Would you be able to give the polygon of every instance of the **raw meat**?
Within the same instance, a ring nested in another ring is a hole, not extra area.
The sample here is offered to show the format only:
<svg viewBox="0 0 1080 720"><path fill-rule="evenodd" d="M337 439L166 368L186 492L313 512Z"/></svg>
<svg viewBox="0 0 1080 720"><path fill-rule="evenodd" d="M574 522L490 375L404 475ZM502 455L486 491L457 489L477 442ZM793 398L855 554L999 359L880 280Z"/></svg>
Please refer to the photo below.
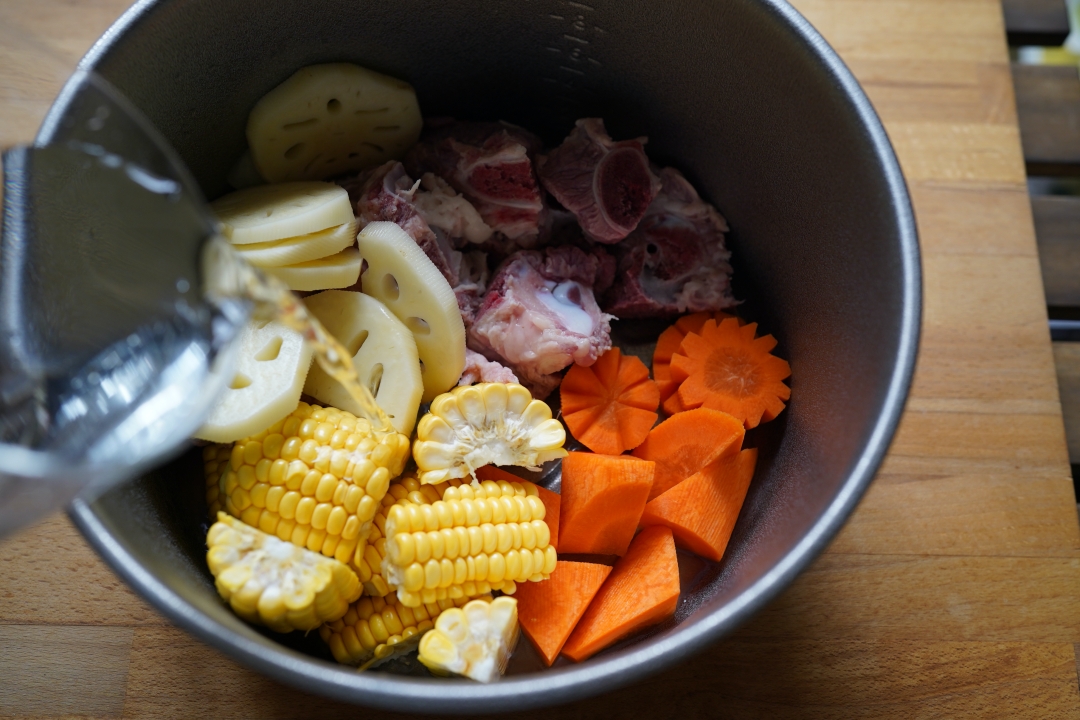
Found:
<svg viewBox="0 0 1080 720"><path fill-rule="evenodd" d="M544 207L532 160L540 147L539 139L521 128L505 123L454 122L439 128L426 136L408 153L405 162L410 173L417 176L430 172L446 181L472 203L488 226L521 246L532 246L540 235L541 214Z"/></svg>
<svg viewBox="0 0 1080 720"><path fill-rule="evenodd" d="M611 346L609 316L600 311L591 291L602 262L575 247L564 246L541 251L520 251L509 257L497 271L468 334L469 347L511 368L537 398L546 397L559 382L558 372L573 363L589 366Z"/></svg>
<svg viewBox="0 0 1080 720"><path fill-rule="evenodd" d="M392 221L402 227L433 262L454 290L466 327L470 323L484 293L488 276L486 256L479 252L462 253L454 248L472 242L485 242L492 233L466 199L457 194L445 183L432 175L414 183L400 162L391 161L358 178L340 181L350 194L361 229L373 221Z"/></svg>
<svg viewBox="0 0 1080 720"><path fill-rule="evenodd" d="M475 244L484 243L490 239L494 231L484 221L474 206L462 196L457 194L449 184L432 173L424 173L421 179L421 191L414 194L414 202L417 209L432 227L444 231L452 241L460 240ZM460 248L464 243L454 242L455 246Z"/></svg>
<svg viewBox="0 0 1080 720"><path fill-rule="evenodd" d="M488 283L489 276L486 253L475 251L463 253L454 251L452 259L454 263L452 268L458 279L453 287L466 330L471 326L482 303Z"/></svg>
<svg viewBox="0 0 1080 720"><path fill-rule="evenodd" d="M451 285L455 285L457 280L450 267L450 254L453 250L443 237L442 243L413 201L417 186L399 161L390 161L373 170L361 181L342 183L350 193L361 230L371 222L388 221L396 223L410 236L432 261Z"/></svg>
<svg viewBox="0 0 1080 720"><path fill-rule="evenodd" d="M646 138L615 142L607 135L602 119L588 118L578 120L574 129L561 145L539 160L538 174L545 189L576 216L586 236L598 242L615 243L628 236L636 227L660 189L660 181L652 172L643 149Z"/></svg>
<svg viewBox="0 0 1080 720"><path fill-rule="evenodd" d="M459 386L470 385L480 382L518 383L518 379L511 370L496 362L490 361L482 355L466 348L465 368L458 383Z"/></svg>
<svg viewBox="0 0 1080 720"><path fill-rule="evenodd" d="M721 310L737 304L730 290L730 253L725 247L723 233L729 230L726 221L710 204L703 202L692 186L677 170L666 168L660 172L662 188L636 230L615 248L618 258L618 270L614 286L603 298L603 309L620 318L658 317L688 312Z"/></svg>

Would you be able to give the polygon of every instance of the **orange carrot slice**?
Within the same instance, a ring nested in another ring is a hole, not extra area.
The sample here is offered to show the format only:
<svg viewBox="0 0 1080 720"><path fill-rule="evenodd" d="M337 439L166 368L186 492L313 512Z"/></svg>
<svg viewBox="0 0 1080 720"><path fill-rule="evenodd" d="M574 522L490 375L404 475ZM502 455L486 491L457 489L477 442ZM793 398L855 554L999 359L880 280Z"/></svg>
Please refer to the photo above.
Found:
<svg viewBox="0 0 1080 720"><path fill-rule="evenodd" d="M611 348L590 367L573 365L562 380L560 394L563 419L574 437L594 452L616 455L640 445L659 416L655 412L660 402L658 386L649 378L648 370L641 360L633 356L622 356L619 348Z"/></svg>
<svg viewBox="0 0 1080 720"><path fill-rule="evenodd" d="M570 554L624 555L632 539L652 486L655 463L630 456L609 456L589 453L571 452L562 462L562 485L558 552Z"/></svg>
<svg viewBox="0 0 1080 720"><path fill-rule="evenodd" d="M684 406L677 391L679 385L681 384L682 380L676 380L672 377L669 368L669 381L674 385L675 389L667 398L663 400L662 407L665 413L670 417L690 409Z"/></svg>
<svg viewBox="0 0 1080 720"><path fill-rule="evenodd" d="M490 480L497 481L502 480L536 486L539 497L545 506L545 514L544 521L548 526L551 538L550 545L558 551L557 540L559 534L561 495L544 487L523 479L494 465L489 465L476 469L477 479L481 481Z"/></svg>
<svg viewBox="0 0 1080 720"><path fill-rule="evenodd" d="M654 381L657 385L662 401L674 393L678 385L672 381L670 374L670 358L678 349L684 336L677 327L673 325L664 330L658 338L654 352L651 370Z"/></svg>
<svg viewBox="0 0 1080 720"><path fill-rule="evenodd" d="M726 413L705 408L700 408L676 414L657 425L649 434L645 441L634 451L633 456L656 462L653 484L648 497L650 501L699 471L725 453L735 454L741 446L745 432L742 421Z"/></svg>
<svg viewBox="0 0 1080 720"><path fill-rule="evenodd" d="M699 333L690 333L682 341L680 351L672 356L670 371L672 379L681 382L677 391L682 405L687 408L705 407L727 412L741 419L748 429L775 418L785 407L785 401L790 398L790 388L782 381L791 375L788 362L770 354L777 341L770 335L755 338L757 324L751 323L741 327L736 319L725 319L718 324L712 320L705 322Z"/></svg>
<svg viewBox="0 0 1080 720"><path fill-rule="evenodd" d="M641 526L666 526L672 530L677 544L707 559L719 561L723 556L748 490L756 466L757 449L746 449L735 455L721 457L702 470L648 503L641 519Z"/></svg>
<svg viewBox="0 0 1080 720"><path fill-rule="evenodd" d="M679 351L682 340L688 333L698 332L707 320L712 319L718 320L736 317L721 310L713 313L703 312L695 313L681 317L671 326L664 330L658 338L652 361L652 369L653 377L659 388L661 400L666 401L676 390L679 384L672 380L669 369L670 361L673 354ZM665 403L665 412L670 415L675 413L668 411Z"/></svg>
<svg viewBox="0 0 1080 720"><path fill-rule="evenodd" d="M660 525L646 528L635 538L626 555L617 562L612 572L595 596L563 648L563 654L575 661L580 662L632 633L661 621L672 615L677 607L680 590L678 564L671 530Z"/></svg>
<svg viewBox="0 0 1080 720"><path fill-rule="evenodd" d="M612 573L612 568L606 565L558 560L555 569L547 580L519 584L514 596L518 603L518 618L522 629L537 649L548 666L553 663L568 638L606 578Z"/></svg>

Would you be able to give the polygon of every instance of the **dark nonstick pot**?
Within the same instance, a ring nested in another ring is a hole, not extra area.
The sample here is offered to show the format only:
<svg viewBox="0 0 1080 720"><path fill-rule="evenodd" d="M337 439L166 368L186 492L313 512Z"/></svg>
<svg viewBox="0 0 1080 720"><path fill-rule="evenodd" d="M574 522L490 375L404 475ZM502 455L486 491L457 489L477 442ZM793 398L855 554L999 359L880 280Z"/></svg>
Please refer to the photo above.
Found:
<svg viewBox="0 0 1080 720"><path fill-rule="evenodd" d="M424 713L519 709L563 702L612 689L687 657L736 627L787 585L829 542L856 504L879 466L896 427L913 372L920 315L919 257L914 223L901 172L879 121L852 76L809 24L782 0L689 0L683 3L549 0L463 2L336 0L266 3L253 0L147 0L136 4L91 50L82 65L103 75L147 114L184 158L209 198L225 192L227 171L244 151L245 117L258 98L304 64L352 61L414 83L425 114L512 121L558 142L581 116L603 116L613 137L649 136L648 153L655 162L680 168L730 222L737 295L745 300L744 313L776 336L793 369L790 409L750 438L762 451L757 473L724 562L684 567L684 592L675 621L582 663L540 670L521 660L503 681L490 685L375 672L358 673L332 663L315 638L277 638L239 621L218 599L205 563L201 464L197 450L90 504L76 504L71 514L82 531L117 572L170 619L232 657L281 681L351 702ZM67 109L61 99L43 126L41 141ZM632 343L644 331L638 325L617 330Z"/></svg>

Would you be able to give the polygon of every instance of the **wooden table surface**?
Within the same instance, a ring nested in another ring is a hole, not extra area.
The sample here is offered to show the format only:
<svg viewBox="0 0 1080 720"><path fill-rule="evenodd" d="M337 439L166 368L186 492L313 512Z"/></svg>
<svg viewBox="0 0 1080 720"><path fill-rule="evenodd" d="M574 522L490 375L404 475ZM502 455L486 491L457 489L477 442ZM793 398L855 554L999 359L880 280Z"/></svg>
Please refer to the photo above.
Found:
<svg viewBox="0 0 1080 720"><path fill-rule="evenodd" d="M1076 652L1080 638L1080 539L1016 120L1001 11L997 0L797 0L795 4L835 47L857 76L883 119L911 188L922 243L925 299L922 345L912 394L892 450L860 507L826 553L779 598L736 633L690 661L619 692L553 710L518 714L527 718L866 717L1080 717ZM112 574L63 517L54 517L0 547L0 716L185 717L391 717L306 695L248 671L169 624ZM0 0L0 146L30 139L61 84L90 44L125 8L128 0Z"/></svg>

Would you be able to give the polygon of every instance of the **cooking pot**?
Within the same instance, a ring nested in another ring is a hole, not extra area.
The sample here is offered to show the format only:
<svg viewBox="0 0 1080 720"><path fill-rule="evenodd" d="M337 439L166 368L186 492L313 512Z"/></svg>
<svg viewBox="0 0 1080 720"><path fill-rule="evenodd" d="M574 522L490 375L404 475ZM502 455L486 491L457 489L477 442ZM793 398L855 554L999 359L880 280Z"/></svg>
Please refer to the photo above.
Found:
<svg viewBox="0 0 1080 720"><path fill-rule="evenodd" d="M122 577L171 620L239 661L286 683L350 702L423 713L511 710L563 702L618 687L693 654L740 624L782 590L830 541L865 491L895 431L912 376L920 321L919 255L914 220L898 163L876 114L848 70L813 28L783 0L688 0L683 3L555 0L461 2L341 0L266 3L255 0L143 0L130 9L89 52L81 67L101 74L145 113L177 151L208 198L226 192L228 171L245 151L245 120L256 100L304 64L351 61L413 83L425 115L515 122L557 144L580 117L603 117L613 138L648 136L647 152L654 162L679 168L729 221L735 294L745 301L741 311L775 336L792 369L790 405L778 420L747 436L761 451L757 472L723 562L684 567L684 592L674 619L585 662L544 669L517 662L506 679L494 684L351 670L333 663L314 637L277 636L241 622L219 599L205 563L203 482L198 449L90 503L76 502L71 516L91 543ZM626 344L649 343L661 327L617 322L615 335ZM38 139L44 143L70 110L61 94Z"/></svg>

